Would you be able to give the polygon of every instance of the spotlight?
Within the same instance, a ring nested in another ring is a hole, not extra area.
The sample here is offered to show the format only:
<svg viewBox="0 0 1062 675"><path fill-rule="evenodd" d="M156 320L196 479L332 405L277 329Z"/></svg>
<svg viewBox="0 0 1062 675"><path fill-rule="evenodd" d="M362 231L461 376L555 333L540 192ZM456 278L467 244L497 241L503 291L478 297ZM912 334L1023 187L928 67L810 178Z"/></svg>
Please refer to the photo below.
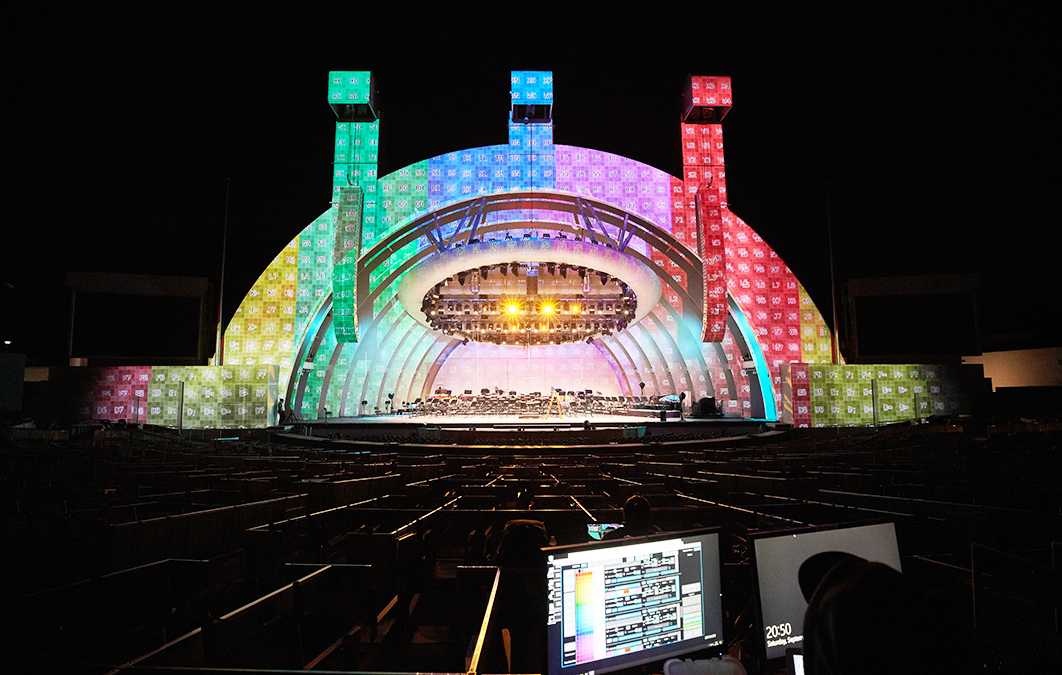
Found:
<svg viewBox="0 0 1062 675"><path fill-rule="evenodd" d="M459 284L464 285L466 280L467 274L466 272L459 272L457 275L458 280Z"/></svg>

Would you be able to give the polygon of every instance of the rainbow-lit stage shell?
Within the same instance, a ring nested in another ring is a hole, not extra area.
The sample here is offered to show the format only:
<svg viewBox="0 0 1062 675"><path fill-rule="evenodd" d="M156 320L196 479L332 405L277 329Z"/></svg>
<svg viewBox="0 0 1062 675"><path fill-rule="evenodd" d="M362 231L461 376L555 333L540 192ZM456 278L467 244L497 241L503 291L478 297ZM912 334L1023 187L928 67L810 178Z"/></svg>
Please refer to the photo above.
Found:
<svg viewBox="0 0 1062 675"><path fill-rule="evenodd" d="M624 395L687 394L692 400L713 396L724 413L771 420L781 417L781 363L830 363L832 338L818 309L786 264L751 228L727 208L721 120L731 105L729 77L692 77L688 80L686 115L676 131L684 152L684 175L678 177L616 154L553 143L551 72L512 72L508 145L472 148L429 158L378 178L379 123L375 118L370 72L331 72L328 99L337 113L333 207L304 227L272 261L244 299L223 336L224 366L278 366L279 391L305 419L348 416L381 407L393 393L395 404L427 397L434 389L548 391L552 387ZM510 346L480 343L434 331L425 323L417 297L453 270L491 263L546 260L593 267L624 280L638 296L637 319L618 333L571 344Z"/></svg>

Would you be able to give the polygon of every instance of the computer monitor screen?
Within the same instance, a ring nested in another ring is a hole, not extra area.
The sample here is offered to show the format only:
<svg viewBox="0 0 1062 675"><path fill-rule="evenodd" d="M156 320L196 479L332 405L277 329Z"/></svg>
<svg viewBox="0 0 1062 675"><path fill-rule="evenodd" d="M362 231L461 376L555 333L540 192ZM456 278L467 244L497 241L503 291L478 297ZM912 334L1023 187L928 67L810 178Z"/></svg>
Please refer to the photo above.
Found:
<svg viewBox="0 0 1062 675"><path fill-rule="evenodd" d="M607 672L698 651L718 649L723 641L718 530L702 530L547 549L549 602L547 625L548 675L577 675Z"/></svg>
<svg viewBox="0 0 1062 675"><path fill-rule="evenodd" d="M774 532L755 535L752 540L753 558L757 579L761 643L767 659L783 658L787 648L800 648L803 644L803 619L807 606L799 585L798 574L801 564L814 554L826 551L838 551L850 553L871 561L883 563L902 572L894 524L882 523L856 526L840 526L833 529L814 529Z"/></svg>
<svg viewBox="0 0 1062 675"><path fill-rule="evenodd" d="M587 526L588 537L594 541L601 541L608 533L621 527L622 525L618 523L588 523Z"/></svg>

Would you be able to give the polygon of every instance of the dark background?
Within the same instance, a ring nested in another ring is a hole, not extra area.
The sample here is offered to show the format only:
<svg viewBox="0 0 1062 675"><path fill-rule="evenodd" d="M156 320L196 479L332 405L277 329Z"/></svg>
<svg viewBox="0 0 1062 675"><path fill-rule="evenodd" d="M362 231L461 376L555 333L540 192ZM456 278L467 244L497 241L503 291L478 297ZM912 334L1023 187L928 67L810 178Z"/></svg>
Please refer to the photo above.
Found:
<svg viewBox="0 0 1062 675"><path fill-rule="evenodd" d="M359 3L304 4L263 1L254 5L121 3L80 7L43 3L4 12L2 41L5 77L3 302L0 331L33 366L65 362L69 308L65 271L205 276L219 282L227 180L230 184L224 307L226 321L260 272L285 243L329 206L334 119L326 96L328 70L374 70L381 103L380 175L441 152L505 142L510 69L553 69L555 80L555 142L603 149L679 174L678 99L687 73L731 75L735 104L724 123L730 206L781 254L830 320L831 312L827 225L827 183L838 289L847 278L915 274L981 273L980 326L983 334L1010 334L1002 346L1031 347L1060 344L1055 266L1062 241L1051 201L1058 180L1056 7L1034 12L995 2L937 6L766 3L753 10L724 10L715 3L646 3L630 10L607 4L429 4L367 9ZM186 313L149 312L134 330L146 339L170 340ZM879 325L910 324L905 306L880 302ZM914 330L924 336L948 330L946 323Z"/></svg>

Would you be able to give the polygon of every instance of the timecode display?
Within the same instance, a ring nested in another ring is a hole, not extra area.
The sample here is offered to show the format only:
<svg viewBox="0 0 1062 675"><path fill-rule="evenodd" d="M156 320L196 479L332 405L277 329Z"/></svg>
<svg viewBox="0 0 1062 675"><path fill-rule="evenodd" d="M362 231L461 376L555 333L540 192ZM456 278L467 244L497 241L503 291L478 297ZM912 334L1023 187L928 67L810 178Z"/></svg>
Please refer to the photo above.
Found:
<svg viewBox="0 0 1062 675"><path fill-rule="evenodd" d="M765 634L768 647L778 647L802 642L802 635L793 635L792 625L787 622L774 625L765 626Z"/></svg>

